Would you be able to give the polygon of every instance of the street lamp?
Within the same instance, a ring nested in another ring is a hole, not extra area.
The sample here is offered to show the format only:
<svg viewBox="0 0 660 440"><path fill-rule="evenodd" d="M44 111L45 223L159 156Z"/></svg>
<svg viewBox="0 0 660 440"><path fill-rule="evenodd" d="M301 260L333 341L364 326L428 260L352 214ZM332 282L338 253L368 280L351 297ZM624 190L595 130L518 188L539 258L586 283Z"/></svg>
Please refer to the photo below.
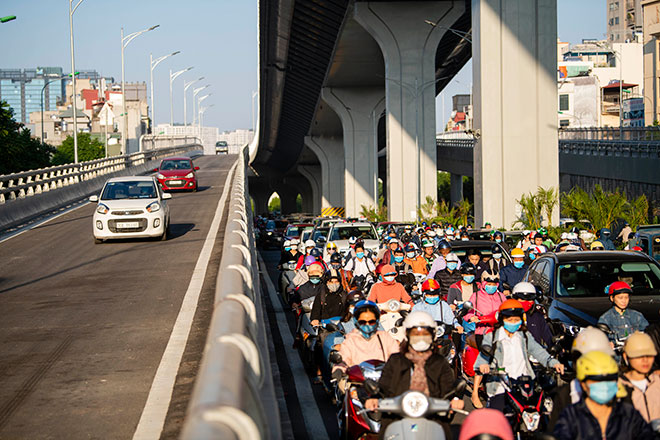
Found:
<svg viewBox="0 0 660 440"><path fill-rule="evenodd" d="M206 107L200 107L199 112L199 116L200 138L201 140L201 129L203 124L202 120L204 112L211 108L212 107L214 107L214 104L212 104Z"/></svg>
<svg viewBox="0 0 660 440"><path fill-rule="evenodd" d="M170 54L162 56L154 60L152 55L150 52L150 81L151 103L151 110L152 116L151 123L152 127L155 127L155 118L154 95L154 85L153 72L156 66L163 61L168 58L175 55L180 53L180 51L177 51Z"/></svg>
<svg viewBox="0 0 660 440"><path fill-rule="evenodd" d="M170 71L170 121L170 125L173 126L173 104L172 95L173 97L172 86L173 82L177 77L190 70L194 68L192 66L185 69L183 69L174 73L173 74L171 68Z"/></svg>
<svg viewBox="0 0 660 440"><path fill-rule="evenodd" d="M184 93L183 97L184 109L184 126L187 126L187 92L188 88L192 86L195 83L204 79L204 77L200 77L200 78L186 82L184 80ZM194 113L193 115L193 120L194 118Z"/></svg>
<svg viewBox="0 0 660 440"><path fill-rule="evenodd" d="M124 51L130 42L143 33L151 31L159 27L161 25L156 25L146 29L124 36L124 30L122 26L121 31L121 48L122 92L122 108L123 116L122 139L122 149L121 153L124 154L127 152L128 141L127 136L127 126L128 122L126 105L125 90L125 64Z"/></svg>
<svg viewBox="0 0 660 440"><path fill-rule="evenodd" d="M206 85L199 88L193 89L193 119L192 123L194 126L197 114L196 113L196 108L195 104L196 100L195 99L198 93L207 88L210 87L210 83Z"/></svg>
<svg viewBox="0 0 660 440"><path fill-rule="evenodd" d="M79 74L79 72L75 72L75 74L63 75L46 82L41 91L41 143L44 144L44 92L47 86L53 82L64 79L68 76L74 76Z"/></svg>
<svg viewBox="0 0 660 440"><path fill-rule="evenodd" d="M73 23L73 15L83 1L84 0L79 0L75 7L73 5L73 0L69 0L69 13L70 35L70 50L71 62L72 84L72 101L73 129L74 151L74 163L78 163L77 121L76 87L76 75L72 73L76 72L75 67L74 46ZM5 18L11 18L10 16Z"/></svg>
<svg viewBox="0 0 660 440"><path fill-rule="evenodd" d="M252 127L253 133L255 130L255 110L254 99L258 94L258 92L256 91L252 91L252 100L251 98L252 106Z"/></svg>
<svg viewBox="0 0 660 440"><path fill-rule="evenodd" d="M7 16L3 17L0 17L0 23L5 23L16 19L16 16Z"/></svg>

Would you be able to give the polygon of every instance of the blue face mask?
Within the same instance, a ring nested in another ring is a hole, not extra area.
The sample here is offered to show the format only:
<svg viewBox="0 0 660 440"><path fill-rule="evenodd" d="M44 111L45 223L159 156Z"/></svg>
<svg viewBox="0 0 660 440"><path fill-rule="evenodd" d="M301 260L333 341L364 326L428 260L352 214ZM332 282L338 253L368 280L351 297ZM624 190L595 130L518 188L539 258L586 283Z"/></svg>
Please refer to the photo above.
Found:
<svg viewBox="0 0 660 440"><path fill-rule="evenodd" d="M358 259L362 259L364 256L364 252L358 252L357 251L356 256Z"/></svg>
<svg viewBox="0 0 660 440"><path fill-rule="evenodd" d="M314 284L316 284L320 283L321 280L320 277L310 277L309 281Z"/></svg>
<svg viewBox="0 0 660 440"><path fill-rule="evenodd" d="M530 260L535 260L536 256L536 254L534 253L530 253L529 256Z"/></svg>
<svg viewBox="0 0 660 440"><path fill-rule="evenodd" d="M409 252L411 253L407 253L407 257L410 259L416 258L415 257L415 253L413 252Z"/></svg>
<svg viewBox="0 0 660 440"><path fill-rule="evenodd" d="M404 258L403 256L395 256L394 259L395 262L399 263L403 262Z"/></svg>
<svg viewBox="0 0 660 440"><path fill-rule="evenodd" d="M447 265L447 269L451 271L455 270L457 267L457 263L455 262L448 262Z"/></svg>
<svg viewBox="0 0 660 440"><path fill-rule="evenodd" d="M440 301L440 297L438 296L434 296L430 297L425 297L425 302L427 302L429 304L434 305L436 304Z"/></svg>
<svg viewBox="0 0 660 440"><path fill-rule="evenodd" d="M501 243L502 241L502 240L498 238L499 239L495 239L496 244L497 243Z"/></svg>
<svg viewBox="0 0 660 440"><path fill-rule="evenodd" d="M604 381L600 382L596 382L589 385L589 392L588 394L591 399L600 404L606 404L610 402L616 395L618 388L616 381Z"/></svg>
<svg viewBox="0 0 660 440"><path fill-rule="evenodd" d="M290 251L291 249L291 247L285 247L284 250L286 251Z"/></svg>
<svg viewBox="0 0 660 440"><path fill-rule="evenodd" d="M515 324L512 324L505 322L503 324L504 329L511 333L514 333L519 330L522 324L522 321L519 321L519 322Z"/></svg>
<svg viewBox="0 0 660 440"><path fill-rule="evenodd" d="M523 261L514 261L513 264L515 268L520 269L523 267L524 263Z"/></svg>
<svg viewBox="0 0 660 440"><path fill-rule="evenodd" d="M355 326L360 332L362 336L366 339L370 339L376 332L378 327L378 324L371 325L367 324L363 325L362 326L358 324L358 319L354 317L354 322Z"/></svg>
<svg viewBox="0 0 660 440"><path fill-rule="evenodd" d="M484 287L484 291L488 294L490 295L495 294L498 288L498 286L492 285L485 285Z"/></svg>
<svg viewBox="0 0 660 440"><path fill-rule="evenodd" d="M467 275L469 276L464 276L463 279L466 283L470 284L475 281L475 276L473 275Z"/></svg>

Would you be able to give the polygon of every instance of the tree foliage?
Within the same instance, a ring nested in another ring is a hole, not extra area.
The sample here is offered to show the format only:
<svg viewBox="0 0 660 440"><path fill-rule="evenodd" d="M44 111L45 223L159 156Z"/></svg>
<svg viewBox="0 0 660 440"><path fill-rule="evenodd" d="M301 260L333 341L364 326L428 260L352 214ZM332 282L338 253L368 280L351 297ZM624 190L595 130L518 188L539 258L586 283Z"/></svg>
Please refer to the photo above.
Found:
<svg viewBox="0 0 660 440"><path fill-rule="evenodd" d="M542 226L544 219L550 222L553 214L559 202L559 198L558 191L553 187L546 189L538 187L536 193L523 194L520 199L516 201L520 206L522 211L520 219L515 223L520 223L527 229L537 230Z"/></svg>
<svg viewBox="0 0 660 440"><path fill-rule="evenodd" d="M96 139L93 139L89 133L78 133L78 158L79 162L83 162L103 158L105 157L105 151L103 143ZM53 165L62 165L72 163L74 162L74 146L73 137L70 136L66 138L53 157L52 161Z"/></svg>
<svg viewBox="0 0 660 440"><path fill-rule="evenodd" d="M387 206L384 205L384 196L379 196L379 202L377 207L361 205L360 215L365 217L368 221L372 222L376 222L387 221Z"/></svg>
<svg viewBox="0 0 660 440"><path fill-rule="evenodd" d="M47 144L42 144L39 140L31 138L31 132L22 124L15 121L13 111L5 101L0 101L0 175L15 173L48 167L50 164L51 156L54 151L53 147Z"/></svg>
<svg viewBox="0 0 660 440"><path fill-rule="evenodd" d="M281 202L279 197L275 196L270 201L268 205L268 211L272 213L273 212L281 212Z"/></svg>
<svg viewBox="0 0 660 440"><path fill-rule="evenodd" d="M624 193L617 190L613 192L604 191L600 185L595 185L592 192L588 193L580 188L573 188L570 192L562 194L562 211L565 216L570 217L577 221L588 220L593 225L595 229L610 228L617 219L623 219L629 222L633 228L648 222L648 199L643 195L633 200L629 201Z"/></svg>
<svg viewBox="0 0 660 440"><path fill-rule="evenodd" d="M452 207L446 200L435 201L432 197L427 196L426 201L418 209L418 216L420 220L429 223L449 223L453 225L459 225L457 224L467 225L470 218L470 214L473 204L464 198L459 203Z"/></svg>

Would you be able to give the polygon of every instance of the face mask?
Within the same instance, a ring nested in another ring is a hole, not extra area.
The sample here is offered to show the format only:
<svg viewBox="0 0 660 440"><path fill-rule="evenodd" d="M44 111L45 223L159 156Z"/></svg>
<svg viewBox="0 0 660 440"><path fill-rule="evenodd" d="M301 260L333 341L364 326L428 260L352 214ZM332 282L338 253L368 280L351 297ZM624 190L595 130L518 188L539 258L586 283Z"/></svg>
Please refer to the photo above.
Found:
<svg viewBox="0 0 660 440"><path fill-rule="evenodd" d="M514 261L513 264L515 268L520 269L523 267L524 263L523 261Z"/></svg>
<svg viewBox="0 0 660 440"><path fill-rule="evenodd" d="M469 238L467 237L465 237L460 240L462 241L469 241Z"/></svg>
<svg viewBox="0 0 660 440"><path fill-rule="evenodd" d="M487 285L485 286L484 287L484 291L488 294L490 295L495 294L498 288L498 286L492 285Z"/></svg>
<svg viewBox="0 0 660 440"><path fill-rule="evenodd" d="M338 291L340 287L340 284L338 283L327 284L328 290L332 293L334 293Z"/></svg>
<svg viewBox="0 0 660 440"><path fill-rule="evenodd" d="M530 253L529 256L530 260L535 260L536 256L536 254L532 253Z"/></svg>
<svg viewBox="0 0 660 440"><path fill-rule="evenodd" d="M404 258L403 256L395 256L394 259L395 262L399 263L403 262Z"/></svg>
<svg viewBox="0 0 660 440"><path fill-rule="evenodd" d="M333 269L338 270L341 268L341 264L337 263L333 263L332 265Z"/></svg>
<svg viewBox="0 0 660 440"><path fill-rule="evenodd" d="M600 404L606 404L610 402L616 395L618 388L616 381L604 381L600 382L596 382L589 385L589 392L588 394L591 399Z"/></svg>
<svg viewBox="0 0 660 440"><path fill-rule="evenodd" d="M321 280L321 278L319 277L314 276L309 278L310 282L312 282L314 284L318 284Z"/></svg>
<svg viewBox="0 0 660 440"><path fill-rule="evenodd" d="M350 314L353 314L355 306L350 306L349 309L348 308Z"/></svg>
<svg viewBox="0 0 660 440"><path fill-rule="evenodd" d="M413 252L409 252L411 253L407 253L407 257L410 259L416 258L415 257L415 253Z"/></svg>
<svg viewBox="0 0 660 440"><path fill-rule="evenodd" d="M440 299L439 296L427 296L426 298L425 296L425 301L429 304L434 305L438 303Z"/></svg>
<svg viewBox="0 0 660 440"><path fill-rule="evenodd" d="M367 324L363 325L359 325L357 321L358 321L357 318L354 318L354 322L356 327L360 332L362 336L366 339L370 339L377 330L378 326L378 324L371 325Z"/></svg>
<svg viewBox="0 0 660 440"><path fill-rule="evenodd" d="M290 251L291 249L291 247L285 247L284 250L286 251Z"/></svg>
<svg viewBox="0 0 660 440"><path fill-rule="evenodd" d="M413 336L410 336L409 340L409 344L414 350L418 352L422 352L426 351L431 347L432 341L432 336L428 335L417 335Z"/></svg>
<svg viewBox="0 0 660 440"><path fill-rule="evenodd" d="M357 251L356 256L358 259L362 259L364 256L364 252L358 252Z"/></svg>
<svg viewBox="0 0 660 440"><path fill-rule="evenodd" d="M501 253L495 253L494 255L493 253L493 258L497 260L501 259L502 255Z"/></svg>
<svg viewBox="0 0 660 440"><path fill-rule="evenodd" d="M519 330L522 324L522 321L519 322L515 324L511 324L506 322L504 322L503 326L505 329L506 330L511 333L514 333Z"/></svg>
<svg viewBox="0 0 660 440"><path fill-rule="evenodd" d="M395 276L385 276L383 277L384 281L389 282L393 282L395 280Z"/></svg>
<svg viewBox="0 0 660 440"><path fill-rule="evenodd" d="M455 262L448 262L447 265L447 269L451 271L455 270L457 267L457 263Z"/></svg>
<svg viewBox="0 0 660 440"><path fill-rule="evenodd" d="M464 276L463 279L466 283L471 284L473 281L474 283L475 276L473 275L467 275L469 276Z"/></svg>
<svg viewBox="0 0 660 440"><path fill-rule="evenodd" d="M501 243L503 241L500 239L495 239L496 244L497 243Z"/></svg>

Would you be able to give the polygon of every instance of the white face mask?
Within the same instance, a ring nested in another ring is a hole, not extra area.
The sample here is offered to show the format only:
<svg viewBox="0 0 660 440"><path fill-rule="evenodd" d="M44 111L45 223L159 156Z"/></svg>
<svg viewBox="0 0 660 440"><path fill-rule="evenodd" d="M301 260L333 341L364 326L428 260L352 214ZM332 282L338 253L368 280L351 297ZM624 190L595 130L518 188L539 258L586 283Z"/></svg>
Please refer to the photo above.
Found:
<svg viewBox="0 0 660 440"><path fill-rule="evenodd" d="M391 282L395 280L395 276L384 276L383 279L388 282Z"/></svg>
<svg viewBox="0 0 660 440"><path fill-rule="evenodd" d="M432 336L428 335L417 335L413 336L410 336L409 340L409 344L414 350L418 352L422 352L426 351L431 347L432 341Z"/></svg>
<svg viewBox="0 0 660 440"><path fill-rule="evenodd" d="M331 293L334 293L338 291L340 287L340 284L338 283L332 283L327 285L328 289Z"/></svg>

